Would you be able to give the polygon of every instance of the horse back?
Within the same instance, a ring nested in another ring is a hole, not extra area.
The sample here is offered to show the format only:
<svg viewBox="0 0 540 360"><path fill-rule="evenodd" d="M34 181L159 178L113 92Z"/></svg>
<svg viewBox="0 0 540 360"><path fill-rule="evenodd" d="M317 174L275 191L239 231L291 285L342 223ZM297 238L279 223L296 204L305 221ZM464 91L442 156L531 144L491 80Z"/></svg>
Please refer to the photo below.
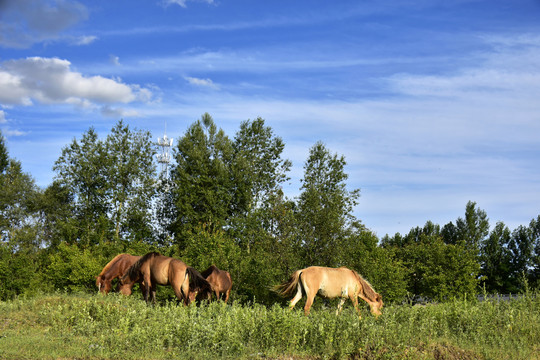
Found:
<svg viewBox="0 0 540 360"><path fill-rule="evenodd" d="M338 268L334 268L313 266L305 269L302 272L302 280L304 287L311 291L317 291L320 295L331 298L336 297L346 297L353 293L357 293L360 289L360 285L353 272L349 269L344 267Z"/></svg>

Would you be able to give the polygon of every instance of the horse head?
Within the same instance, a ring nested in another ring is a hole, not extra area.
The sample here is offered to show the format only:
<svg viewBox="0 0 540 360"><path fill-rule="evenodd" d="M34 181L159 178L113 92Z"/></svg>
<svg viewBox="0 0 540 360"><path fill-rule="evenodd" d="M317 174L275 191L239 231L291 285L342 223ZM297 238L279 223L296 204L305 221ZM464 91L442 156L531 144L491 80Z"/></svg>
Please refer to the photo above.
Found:
<svg viewBox="0 0 540 360"><path fill-rule="evenodd" d="M96 279L96 286L98 287L98 291L101 293L107 294L108 293L111 291L112 286L111 282L106 280L105 277L101 276L97 276Z"/></svg>

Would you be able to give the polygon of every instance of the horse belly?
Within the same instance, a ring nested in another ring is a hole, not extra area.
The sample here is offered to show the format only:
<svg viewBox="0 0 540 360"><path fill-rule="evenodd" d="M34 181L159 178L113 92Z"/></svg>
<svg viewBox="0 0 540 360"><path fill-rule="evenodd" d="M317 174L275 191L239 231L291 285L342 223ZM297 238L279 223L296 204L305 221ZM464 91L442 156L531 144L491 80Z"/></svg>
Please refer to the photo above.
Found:
<svg viewBox="0 0 540 360"><path fill-rule="evenodd" d="M339 297L342 296L342 291L341 287L337 286L334 284L328 282L324 282L320 287L318 293L320 295L324 297L331 298Z"/></svg>

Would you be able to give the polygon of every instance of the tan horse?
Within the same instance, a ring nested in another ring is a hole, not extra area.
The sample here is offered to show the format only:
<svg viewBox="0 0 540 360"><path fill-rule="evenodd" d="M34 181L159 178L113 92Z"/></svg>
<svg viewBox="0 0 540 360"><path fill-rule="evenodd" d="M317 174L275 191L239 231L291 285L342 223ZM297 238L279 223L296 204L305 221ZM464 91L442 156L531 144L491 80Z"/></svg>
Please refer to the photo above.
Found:
<svg viewBox="0 0 540 360"><path fill-rule="evenodd" d="M214 293L215 293L217 300L221 300L221 295L225 295L224 301L227 302L229 298L232 285L232 280L229 272L222 270L218 269L215 265L211 265L210 267L201 273L201 274L210 284Z"/></svg>
<svg viewBox="0 0 540 360"><path fill-rule="evenodd" d="M131 266L121 280L120 292L126 295L130 294L133 283L142 279L145 289L144 298L147 302L151 301L155 304L156 285L170 285L173 289L179 301L184 301L184 305L188 305L190 301L190 290L196 289L200 292L209 292L211 288L209 283L194 269L188 266L180 260L165 256L155 252L152 252L145 255L139 260Z"/></svg>
<svg viewBox="0 0 540 360"><path fill-rule="evenodd" d="M141 258L141 256L129 255L131 254L123 253L116 256L105 266L101 272L96 278L96 284L99 292L106 294L110 292L112 288L112 281L116 278L121 278L133 264ZM121 285L119 283L118 287Z"/></svg>
<svg viewBox="0 0 540 360"><path fill-rule="evenodd" d="M358 301L358 296L368 303L371 309L371 313L377 317L382 314L380 310L383 306L383 302L380 294L376 293L370 284L365 280L356 272L345 267L333 268L312 266L293 273L288 281L274 287L273 290L282 296L292 295L296 290L296 294L290 303L290 309L294 308L296 304L302 297L302 293L305 292L307 299L304 309L305 315L309 314L312 304L317 293L324 297L331 298L341 297L337 312L338 315L343 305L347 298L351 300L360 317L361 317Z"/></svg>

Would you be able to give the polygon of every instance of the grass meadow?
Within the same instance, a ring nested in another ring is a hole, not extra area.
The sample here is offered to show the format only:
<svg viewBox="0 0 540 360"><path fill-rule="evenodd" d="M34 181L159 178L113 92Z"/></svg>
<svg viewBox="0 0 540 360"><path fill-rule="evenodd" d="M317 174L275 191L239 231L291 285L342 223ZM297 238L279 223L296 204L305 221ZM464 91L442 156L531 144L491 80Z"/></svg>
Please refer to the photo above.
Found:
<svg viewBox="0 0 540 360"><path fill-rule="evenodd" d="M382 316L376 320L365 307L361 320L349 305L339 316L335 316L335 308L325 307L320 299L315 299L319 305L308 318L304 316L301 303L292 311L279 305L268 307L257 304L232 304L214 303L185 307L172 302L149 307L140 298L115 295L75 295L53 294L27 299L17 299L0 303L0 358L5 359L284 359L521 359L540 359L540 296L528 295L509 301L490 300L484 302L460 300L425 306L396 305L384 307Z"/></svg>

